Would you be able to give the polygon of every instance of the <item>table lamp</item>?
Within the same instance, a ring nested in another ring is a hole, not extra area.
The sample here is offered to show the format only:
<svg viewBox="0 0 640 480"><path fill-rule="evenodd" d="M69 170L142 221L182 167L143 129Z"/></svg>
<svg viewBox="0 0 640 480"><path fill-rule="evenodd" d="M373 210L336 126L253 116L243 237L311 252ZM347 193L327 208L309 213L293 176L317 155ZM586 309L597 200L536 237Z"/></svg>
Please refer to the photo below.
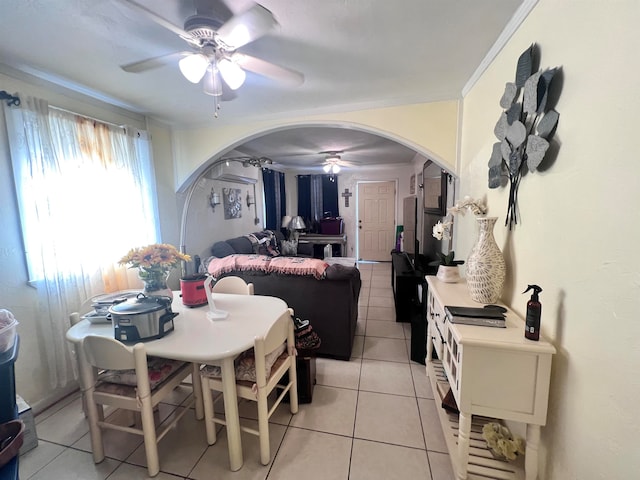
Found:
<svg viewBox="0 0 640 480"><path fill-rule="evenodd" d="M302 217L300 216L294 216L289 224L289 229L293 231L296 242L298 241L299 233L300 230L305 230L306 226Z"/></svg>

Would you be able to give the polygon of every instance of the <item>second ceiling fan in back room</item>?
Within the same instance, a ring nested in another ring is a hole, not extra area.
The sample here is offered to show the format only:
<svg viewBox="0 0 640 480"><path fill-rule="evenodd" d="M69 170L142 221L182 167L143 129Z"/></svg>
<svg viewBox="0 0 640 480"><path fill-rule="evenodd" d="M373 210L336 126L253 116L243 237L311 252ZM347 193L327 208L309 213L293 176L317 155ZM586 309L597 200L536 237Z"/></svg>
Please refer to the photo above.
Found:
<svg viewBox="0 0 640 480"><path fill-rule="evenodd" d="M345 152L339 151L332 151L328 152L319 152L326 155L323 164L323 172L330 174L338 174L343 166L353 166L353 164L342 160L341 155Z"/></svg>
<svg viewBox="0 0 640 480"><path fill-rule="evenodd" d="M230 99L234 96L225 86L232 90L236 90L244 83L246 75L245 70L293 86L301 85L304 81L304 76L300 72L268 62L259 58L242 53L238 49L270 32L278 25L276 19L270 11L258 4L253 4L245 11L233 16L227 6L220 0L195 0L196 12L185 20L183 29L134 0L119 0L163 27L175 33L188 43L190 50L171 53L127 64L121 67L125 72L138 73L157 68L177 60L180 70L186 79L193 83L202 82L204 92L214 97L216 118L220 107L220 101Z"/></svg>

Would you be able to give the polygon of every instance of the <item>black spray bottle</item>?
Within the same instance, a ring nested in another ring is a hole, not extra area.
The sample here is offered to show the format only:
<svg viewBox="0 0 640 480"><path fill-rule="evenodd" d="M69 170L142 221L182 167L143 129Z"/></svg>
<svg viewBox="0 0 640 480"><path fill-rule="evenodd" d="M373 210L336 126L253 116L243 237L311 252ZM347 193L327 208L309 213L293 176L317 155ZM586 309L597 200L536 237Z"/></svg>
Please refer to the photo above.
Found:
<svg viewBox="0 0 640 480"><path fill-rule="evenodd" d="M542 292L542 288L537 285L528 285L528 287L523 293L533 290L531 297L527 304L525 335L526 338L531 340L538 341L540 332L541 312L542 306L539 300L539 293Z"/></svg>

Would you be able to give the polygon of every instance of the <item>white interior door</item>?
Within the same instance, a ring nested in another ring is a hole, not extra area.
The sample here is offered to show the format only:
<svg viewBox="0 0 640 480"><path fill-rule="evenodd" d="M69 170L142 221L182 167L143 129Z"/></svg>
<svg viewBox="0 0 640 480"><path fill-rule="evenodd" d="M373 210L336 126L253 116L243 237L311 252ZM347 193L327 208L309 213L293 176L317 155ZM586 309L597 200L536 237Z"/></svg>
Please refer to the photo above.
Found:
<svg viewBox="0 0 640 480"><path fill-rule="evenodd" d="M370 182L358 184L358 255L360 260L383 261L391 261L390 251L395 247L395 228L396 198L395 189L396 185L394 181L385 182Z"/></svg>

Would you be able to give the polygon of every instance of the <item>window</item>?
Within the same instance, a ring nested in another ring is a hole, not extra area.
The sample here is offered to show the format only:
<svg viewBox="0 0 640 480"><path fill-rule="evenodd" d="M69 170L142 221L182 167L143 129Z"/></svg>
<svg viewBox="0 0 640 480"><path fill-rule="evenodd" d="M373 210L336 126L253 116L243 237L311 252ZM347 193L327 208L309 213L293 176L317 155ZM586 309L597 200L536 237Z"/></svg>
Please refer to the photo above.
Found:
<svg viewBox="0 0 640 480"><path fill-rule="evenodd" d="M327 216L335 217L339 216L338 207L338 191L336 177L335 175L298 175L298 214L303 217L308 226L318 222L321 219Z"/></svg>
<svg viewBox="0 0 640 480"><path fill-rule="evenodd" d="M124 270L113 267L131 248L155 242L157 238L154 173L149 155L149 146L144 132L103 123L51 107L43 100L28 97L20 99L22 105L4 108L29 278L37 289L39 330L44 340L50 387L56 388L68 385L70 378L75 377L73 355L64 334L69 325L68 315L79 308L81 302L98 293L130 288Z"/></svg>
<svg viewBox="0 0 640 480"><path fill-rule="evenodd" d="M286 208L285 174L271 169L263 168L262 174L264 189L265 210L266 214L265 223L265 228L274 231L280 230L281 224L281 220L285 214Z"/></svg>
<svg viewBox="0 0 640 480"><path fill-rule="evenodd" d="M79 277L98 270L104 265L116 263L130 248L156 241L155 188L148 144L145 133L122 127L103 123L51 107L41 100L25 98L21 109L13 108L7 111L11 153L30 280L36 281L60 275L66 278Z"/></svg>

